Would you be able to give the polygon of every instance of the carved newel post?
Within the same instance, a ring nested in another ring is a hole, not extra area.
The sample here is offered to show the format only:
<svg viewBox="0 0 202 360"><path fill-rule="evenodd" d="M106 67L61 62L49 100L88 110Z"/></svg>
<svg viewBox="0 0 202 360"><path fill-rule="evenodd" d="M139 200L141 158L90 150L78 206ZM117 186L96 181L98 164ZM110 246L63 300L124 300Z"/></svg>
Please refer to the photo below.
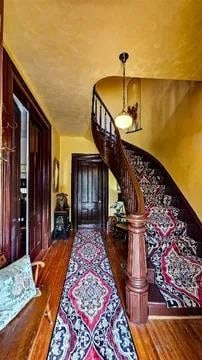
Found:
<svg viewBox="0 0 202 360"><path fill-rule="evenodd" d="M126 286L126 309L129 319L132 323L141 324L146 323L148 316L148 292L147 273L147 269L145 247L145 241L144 237L146 217L143 215L130 215L128 218L129 225L128 242L128 253L127 276L128 276Z"/></svg>

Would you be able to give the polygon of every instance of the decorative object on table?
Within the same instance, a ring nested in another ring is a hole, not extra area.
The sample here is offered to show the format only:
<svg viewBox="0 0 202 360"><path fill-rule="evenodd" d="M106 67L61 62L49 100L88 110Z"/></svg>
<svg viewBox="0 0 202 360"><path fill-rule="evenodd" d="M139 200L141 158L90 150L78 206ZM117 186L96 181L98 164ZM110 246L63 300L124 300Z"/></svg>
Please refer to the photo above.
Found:
<svg viewBox="0 0 202 360"><path fill-rule="evenodd" d="M121 193L118 193L118 200L114 203L112 204L111 208L115 209L114 216L111 217L108 222L108 231L111 231L113 235L114 238L119 239L123 239L127 241L128 228L127 223L127 218L125 210L123 201L122 200Z"/></svg>
<svg viewBox="0 0 202 360"><path fill-rule="evenodd" d="M56 196L56 206L55 210L58 211L67 211L65 210L69 209L68 201L67 199L68 195L64 193L58 193Z"/></svg>
<svg viewBox="0 0 202 360"><path fill-rule="evenodd" d="M58 192L59 188L59 161L56 159L54 159L53 162L53 192Z"/></svg>
<svg viewBox="0 0 202 360"><path fill-rule="evenodd" d="M68 201L67 199L68 195L64 193L60 193L56 195L56 207L54 213L54 228L53 233L52 235L53 239L66 239L68 235L71 225L69 221L69 208Z"/></svg>
<svg viewBox="0 0 202 360"><path fill-rule="evenodd" d="M119 193L118 196L118 200L114 202L111 206L115 211L113 215L116 216L117 220L117 222L125 222L127 221L126 214L123 201L121 199L121 193Z"/></svg>
<svg viewBox="0 0 202 360"><path fill-rule="evenodd" d="M87 230L78 231L74 240L70 263L63 289L63 292L47 358L47 360L74 359L124 359L137 360L138 358L130 331L126 316L119 297L101 234L97 231Z"/></svg>
<svg viewBox="0 0 202 360"><path fill-rule="evenodd" d="M107 223L107 232L110 233L114 234L116 229L117 221L117 220L116 216L109 216Z"/></svg>

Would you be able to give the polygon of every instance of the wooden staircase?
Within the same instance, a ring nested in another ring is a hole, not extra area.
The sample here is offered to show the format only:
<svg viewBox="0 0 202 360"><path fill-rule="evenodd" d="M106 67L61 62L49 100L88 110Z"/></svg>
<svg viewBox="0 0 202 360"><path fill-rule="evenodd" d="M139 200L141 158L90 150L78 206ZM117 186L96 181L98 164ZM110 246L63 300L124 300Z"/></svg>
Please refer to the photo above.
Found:
<svg viewBox="0 0 202 360"><path fill-rule="evenodd" d="M171 211L175 216L176 225L171 236L166 237L166 241L169 242L177 243L179 238L183 241L184 238L187 243L185 254L189 256L194 255L194 260L199 260L201 264L201 271L202 269L202 263L200 259L202 250L202 226L200 221L197 217L193 210L187 202L183 195L166 170L155 158L145 151L133 145L123 141L124 148L126 152L134 173L137 173L137 177L140 184L146 200L145 206L147 217L146 233L148 238L150 218L153 210L151 211L152 207L162 209L166 211ZM148 246L147 263L149 290L149 315L155 315L174 316L179 315L183 316L190 315L202 315L202 310L201 306L191 306L171 307L167 306L164 298L155 284L159 282L155 278L155 267L150 259L149 248ZM147 189L151 184L147 185L146 181L150 178L153 184L154 189L163 187L160 192L161 199L150 198L148 204ZM143 165L144 165L143 170L141 170ZM146 174L148 177L144 178ZM186 250L190 247L188 251Z"/></svg>
<svg viewBox="0 0 202 360"><path fill-rule="evenodd" d="M144 197L137 177L131 162L130 153L142 157L150 173L158 179L158 185L163 195L163 203L178 207L178 215L179 223L188 228L190 233L196 239L202 238L202 228L200 223L196 218L192 210L167 172L156 159L141 149L136 147L121 140L119 132L110 113L94 87L93 91L92 112L92 131L95 143L101 156L116 178L120 186L129 224L128 237L127 279L126 282L126 308L130 321L138 324L145 323L149 315L185 315L190 314L194 315L202 314L201 307L193 308L168 308L165 300L155 282L155 267L147 256L145 248L146 230L146 215ZM202 241L197 244L197 255L200 257Z"/></svg>

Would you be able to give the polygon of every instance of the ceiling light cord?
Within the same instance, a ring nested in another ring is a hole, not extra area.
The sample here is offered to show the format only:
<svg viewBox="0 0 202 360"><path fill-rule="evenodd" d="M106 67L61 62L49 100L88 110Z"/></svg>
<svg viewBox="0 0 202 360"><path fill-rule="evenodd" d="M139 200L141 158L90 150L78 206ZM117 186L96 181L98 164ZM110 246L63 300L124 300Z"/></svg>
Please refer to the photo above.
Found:
<svg viewBox="0 0 202 360"><path fill-rule="evenodd" d="M123 107L122 111L115 119L115 124L117 128L124 129L129 128L132 124L133 120L131 116L128 113L126 107L127 107L126 98L126 89L125 70L125 64L129 56L127 53L121 53L119 56L120 61L122 62L123 68L122 88L122 93Z"/></svg>
<svg viewBox="0 0 202 360"><path fill-rule="evenodd" d="M123 110L121 111L126 112L126 103L125 88L126 90L125 81L125 62L123 62Z"/></svg>

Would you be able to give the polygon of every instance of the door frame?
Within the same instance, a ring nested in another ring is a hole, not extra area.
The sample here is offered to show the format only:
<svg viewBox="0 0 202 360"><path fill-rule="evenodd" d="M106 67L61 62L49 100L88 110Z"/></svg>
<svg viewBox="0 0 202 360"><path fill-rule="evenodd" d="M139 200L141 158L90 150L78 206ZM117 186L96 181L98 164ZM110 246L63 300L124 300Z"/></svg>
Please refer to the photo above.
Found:
<svg viewBox="0 0 202 360"><path fill-rule="evenodd" d="M103 201L102 223L102 228L106 228L107 224L108 216L108 169L99 154L91 154L77 153L73 153L72 156L72 161L71 182L71 195L72 193L71 200L71 221L73 226L76 231L78 226L77 204L77 194L76 187L73 185L77 182L78 176L78 162L82 159L86 162L92 163L96 161L100 161L99 162L104 164L103 170L104 172L105 177L105 181L103 181L103 197L102 195Z"/></svg>
<svg viewBox="0 0 202 360"><path fill-rule="evenodd" d="M12 153L8 149L12 148L13 138L13 130L15 126L13 118L13 92L17 96L22 103L27 109L34 119L43 129L43 154L42 165L43 171L41 184L43 188L42 205L43 209L42 224L42 248L45 249L49 246L51 239L51 227L50 223L51 215L51 126L48 120L36 101L4 48L3 55L3 101L2 132L2 145L5 149L4 154L8 161L2 163L2 235L0 239L0 251L5 255L9 262L15 260L12 255L11 250L12 246L11 231L12 214L11 213L11 203L12 201L10 191L12 185L11 178L12 176L10 166L12 157Z"/></svg>

